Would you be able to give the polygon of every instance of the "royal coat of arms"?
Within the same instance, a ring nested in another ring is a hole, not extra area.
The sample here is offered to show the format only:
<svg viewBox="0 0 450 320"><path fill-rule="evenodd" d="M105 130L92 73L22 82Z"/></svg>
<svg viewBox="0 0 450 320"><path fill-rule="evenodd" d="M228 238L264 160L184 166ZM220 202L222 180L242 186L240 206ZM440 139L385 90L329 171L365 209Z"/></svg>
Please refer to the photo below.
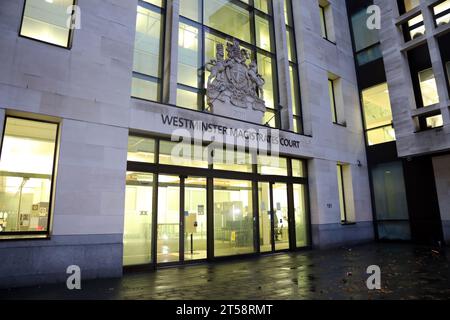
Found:
<svg viewBox="0 0 450 320"><path fill-rule="evenodd" d="M248 51L240 48L239 42L234 39L232 43L228 42L226 50L228 55L225 60L224 47L221 43L216 45L216 58L207 63L207 69L210 73L207 86L207 104L214 110L218 104L223 105L231 104L233 106L254 111L258 111L263 114L266 110L263 94L263 88L265 81L258 72L256 60L247 65L247 60L250 60L250 55Z"/></svg>

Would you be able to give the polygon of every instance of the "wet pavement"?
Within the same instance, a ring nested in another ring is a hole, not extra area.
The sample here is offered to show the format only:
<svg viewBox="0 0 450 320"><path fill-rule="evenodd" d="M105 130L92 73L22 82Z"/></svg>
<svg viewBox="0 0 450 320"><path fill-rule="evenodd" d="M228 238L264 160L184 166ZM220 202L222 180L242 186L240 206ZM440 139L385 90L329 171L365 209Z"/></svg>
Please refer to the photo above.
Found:
<svg viewBox="0 0 450 320"><path fill-rule="evenodd" d="M371 244L367 245L329 250L313 250L304 252L279 254L254 258L190 266L161 269L155 272L137 273L125 273L122 279L91 280L82 282L82 291L69 291L63 284L5 290L0 290L0 299L156 299L160 300L183 299L207 300L288 299L450 299L450 271L448 257L449 253L448 248L441 250L429 247L404 244ZM368 290L366 284L367 277L366 270L369 265L378 265L381 269L381 290Z"/></svg>

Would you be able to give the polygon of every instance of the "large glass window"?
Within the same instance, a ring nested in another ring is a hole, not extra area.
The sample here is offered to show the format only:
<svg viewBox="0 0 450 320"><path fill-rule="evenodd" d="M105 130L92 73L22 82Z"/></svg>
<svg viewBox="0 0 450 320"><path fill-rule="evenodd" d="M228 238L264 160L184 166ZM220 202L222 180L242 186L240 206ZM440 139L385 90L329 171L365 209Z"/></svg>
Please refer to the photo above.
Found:
<svg viewBox="0 0 450 320"><path fill-rule="evenodd" d="M204 147L154 138L147 138L140 136L130 136L128 143L128 168L126 184L124 236L124 252L123 261L125 266L145 264L159 264L195 261L208 258L208 247L212 256L219 257L255 253L259 239L261 252L270 252L289 249L293 246L304 247L308 245L308 226L306 202L307 173L305 160L258 155L258 165L252 164L253 153L219 148L214 149L214 160L209 164L193 158L192 153L197 146L203 154L208 149ZM258 225L260 238L256 238Z"/></svg>
<svg viewBox="0 0 450 320"><path fill-rule="evenodd" d="M353 35L353 39L356 55L357 61L360 66L382 57L381 50L379 44L379 37L378 30L374 29L372 30L367 27L367 20L368 16L366 6L358 11L351 15L351 22Z"/></svg>
<svg viewBox="0 0 450 320"><path fill-rule="evenodd" d="M51 196L58 124L21 119L12 117L7 117L5 126L0 158L0 236L11 234L46 234L49 230L49 223L51 207Z"/></svg>
<svg viewBox="0 0 450 320"><path fill-rule="evenodd" d="M25 6L20 35L56 45L63 47L70 47L71 33L70 27L72 15L72 7L74 4L74 0L60 0L56 1L42 0L25 0Z"/></svg>
<svg viewBox="0 0 450 320"><path fill-rule="evenodd" d="M180 2L179 45L178 70L177 105L186 108L198 110L207 110L205 94L209 72L204 68L205 64L216 57L216 45L220 43L224 45L233 38L239 39L240 45L250 52L251 60L256 60L259 72L265 80L264 91L264 99L268 108L267 112L262 122L273 127L278 126L278 95L275 48L273 29L272 7L271 1L265 0L256 1L252 4L245 2L226 0L185 0Z"/></svg>
<svg viewBox="0 0 450 320"><path fill-rule="evenodd" d="M244 181L224 179L214 179L214 256L229 256L254 252L253 237L253 222L252 195L252 181Z"/></svg>
<svg viewBox="0 0 450 320"><path fill-rule="evenodd" d="M293 187L294 204L295 216L295 224L296 244L297 248L304 247L308 245L308 226L306 202L306 189L305 185L298 184L294 184Z"/></svg>
<svg viewBox="0 0 450 320"><path fill-rule="evenodd" d="M161 6L161 1L139 1L137 9L136 29L134 55L132 89L132 96L136 98L155 101L161 101L161 91L162 45L162 37L164 10Z"/></svg>
<svg viewBox="0 0 450 320"><path fill-rule="evenodd" d="M435 78L434 73L432 68L431 68L418 72L421 94L423 105L424 107L432 105L439 103L439 97Z"/></svg>
<svg viewBox="0 0 450 320"><path fill-rule="evenodd" d="M294 21L292 9L292 0L285 0L284 4L285 8L286 35L287 41L288 50L289 70L289 74L291 93L292 106L293 120L293 131L297 133L303 133L303 126L301 106L299 75L298 71L299 69L298 65L295 34Z"/></svg>
<svg viewBox="0 0 450 320"><path fill-rule="evenodd" d="M138 173L132 172L127 172L125 202L125 216L124 225L123 248L123 266L146 264L153 263L151 253L152 235L152 210L153 188L153 174Z"/></svg>
<svg viewBox="0 0 450 320"><path fill-rule="evenodd" d="M395 141L395 132L393 128L392 121L393 121L388 88L386 83L385 83L363 90L362 94L364 117L364 122L369 146L392 141Z"/></svg>
<svg viewBox="0 0 450 320"><path fill-rule="evenodd" d="M374 195L375 209L377 221L378 233L380 239L400 240L409 240L411 236L410 231L406 194L403 173L403 168L401 162L391 162L393 163L377 164L372 170L373 189Z"/></svg>

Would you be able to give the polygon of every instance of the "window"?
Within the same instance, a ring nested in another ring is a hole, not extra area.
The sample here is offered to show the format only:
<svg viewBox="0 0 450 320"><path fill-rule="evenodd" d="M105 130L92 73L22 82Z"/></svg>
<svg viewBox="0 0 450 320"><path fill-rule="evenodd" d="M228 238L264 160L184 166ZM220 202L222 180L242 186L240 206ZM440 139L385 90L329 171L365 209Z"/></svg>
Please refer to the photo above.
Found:
<svg viewBox="0 0 450 320"><path fill-rule="evenodd" d="M348 222L347 217L347 211L345 197L346 197L345 193L344 176L344 166L341 164L337 164L337 174L338 184L339 200L340 214L341 218L341 222L344 223Z"/></svg>
<svg viewBox="0 0 450 320"><path fill-rule="evenodd" d="M433 12L436 26L439 26L447 24L450 22L450 0L446 0L433 7Z"/></svg>
<svg viewBox="0 0 450 320"><path fill-rule="evenodd" d="M338 84L337 86L338 79L328 79L328 87L330 102L331 112L332 118L332 122L335 124L345 125L345 122L341 120L338 110L340 109L338 103L337 95L338 91L337 92Z"/></svg>
<svg viewBox="0 0 450 320"><path fill-rule="evenodd" d="M132 97L154 101L161 101L161 95L162 89L161 85L162 51L162 35L164 19L164 10L161 5L161 1L151 0L153 1L139 1L137 9L136 30L134 53L132 88Z"/></svg>
<svg viewBox="0 0 450 320"><path fill-rule="evenodd" d="M305 185L295 184L293 186L294 205L295 215L295 226L296 244L298 248L307 246L308 241L307 214L306 203L306 199L305 194L306 196Z"/></svg>
<svg viewBox="0 0 450 320"><path fill-rule="evenodd" d="M418 74L423 105L425 107L439 103L439 98L437 90L437 87L432 67L431 68L419 72Z"/></svg>
<svg viewBox="0 0 450 320"><path fill-rule="evenodd" d="M26 37L63 47L68 48L71 44L72 31L68 26L68 22L71 22L73 11L71 7L75 4L74 0L60 0L56 1L38 0L26 0L25 2L24 13L21 26L20 35Z"/></svg>
<svg viewBox="0 0 450 320"><path fill-rule="evenodd" d="M448 84L450 88L450 62L449 60L446 64L446 70L447 72Z"/></svg>
<svg viewBox="0 0 450 320"><path fill-rule="evenodd" d="M364 123L367 136L367 141L369 146L375 145L388 142L395 141L395 132L392 123L392 114L388 88L386 83L385 83L366 89L362 91L362 99L364 115Z"/></svg>
<svg viewBox="0 0 450 320"><path fill-rule="evenodd" d="M328 37L326 22L325 12L325 8L324 7L319 5L320 12L321 26L321 33L323 38L327 39Z"/></svg>
<svg viewBox="0 0 450 320"><path fill-rule="evenodd" d="M426 31L424 23L423 15L422 14L418 14L418 15L412 18L402 25L403 29L404 37L406 42L420 37L424 35Z"/></svg>
<svg viewBox="0 0 450 320"><path fill-rule="evenodd" d="M207 62L216 58L216 45L221 44L225 46L228 40L235 38L239 41L241 46L249 52L252 60L256 60L258 67L258 72L265 78L264 93L264 99L268 108L263 120L263 124L267 124L273 127L279 127L277 71L273 27L272 6L271 1L265 0L252 1L253 6L248 2L225 0L182 0L180 6L178 75L177 96L177 105L188 109L207 110L205 95L209 73L204 67Z"/></svg>
<svg viewBox="0 0 450 320"><path fill-rule="evenodd" d="M427 117L426 117L425 121L426 121L427 128L431 129L444 126L443 125L443 118L441 114L436 115Z"/></svg>
<svg viewBox="0 0 450 320"><path fill-rule="evenodd" d="M302 117L301 104L298 65L297 58L296 42L294 24L292 4L292 0L285 0L284 7L285 11L286 33L287 43L288 49L289 71L289 75L291 90L292 111L293 115L293 131L302 134L303 132L303 124Z"/></svg>
<svg viewBox="0 0 450 320"><path fill-rule="evenodd" d="M287 176L288 174L287 163L287 159L285 158L270 156L266 156L258 155L258 173L264 175L274 175Z"/></svg>
<svg viewBox="0 0 450 320"><path fill-rule="evenodd" d="M323 38L333 43L335 42L334 31L332 19L332 8L330 4L326 1L321 0L319 3L320 22L321 28L321 34Z"/></svg>
<svg viewBox="0 0 450 320"><path fill-rule="evenodd" d="M376 216L376 223L378 230L378 235L379 239L401 240L410 240L410 231L408 211L406 194L402 163L400 162L394 162L379 164L373 167L371 171L373 188L373 194L375 207L374 208Z"/></svg>
<svg viewBox="0 0 450 320"><path fill-rule="evenodd" d="M256 253L259 240L261 252L283 250L309 246L309 223L307 199L307 186L308 180L305 160L258 155L258 165L254 164L257 155L249 151L239 151L210 146L202 148L203 154L210 154L214 149L214 161L209 162L194 158L191 153L197 146L184 141L181 145L169 140L130 135L128 142L128 161L127 166L123 245L123 265L128 266L179 262ZM171 157L173 150L177 156L179 151L186 151L181 154L183 158ZM260 229L259 238L256 230ZM176 150L177 145L182 149ZM220 151L227 151L225 155Z"/></svg>
<svg viewBox="0 0 450 320"><path fill-rule="evenodd" d="M420 5L420 0L396 0L398 1L399 13L402 14L403 14L410 11L414 9Z"/></svg>
<svg viewBox="0 0 450 320"><path fill-rule="evenodd" d="M357 61L359 66L361 66L382 57L379 41L378 29L377 31L376 29L372 30L368 29L366 25L368 16L366 6L358 11L351 15L351 23L353 35L353 39Z"/></svg>
<svg viewBox="0 0 450 320"><path fill-rule="evenodd" d="M155 163L155 140L147 138L135 136L130 136L128 140L128 161L142 162L147 163Z"/></svg>
<svg viewBox="0 0 450 320"><path fill-rule="evenodd" d="M252 187L251 181L246 181L223 179L214 179L214 254L216 257L221 256L229 256L241 254L253 253L255 249L253 242L253 224Z"/></svg>
<svg viewBox="0 0 450 320"><path fill-rule="evenodd" d="M0 163L0 236L12 236L33 235L47 236L49 231L50 215L52 210L51 199L58 124L11 117L6 117L3 141L1 148Z"/></svg>
<svg viewBox="0 0 450 320"><path fill-rule="evenodd" d="M205 159L204 153L205 153L203 146L198 146L186 143L185 142L181 143L169 141L160 141L159 158L159 163L161 164L181 166L203 168L208 168L208 159ZM200 148L200 152L197 150L194 148Z"/></svg>
<svg viewBox="0 0 450 320"><path fill-rule="evenodd" d="M124 231L123 240L123 266L148 264L152 262L151 249L152 239L151 235L152 227L152 213L153 179L153 174L140 173L134 172L127 172L126 182L125 205Z"/></svg>

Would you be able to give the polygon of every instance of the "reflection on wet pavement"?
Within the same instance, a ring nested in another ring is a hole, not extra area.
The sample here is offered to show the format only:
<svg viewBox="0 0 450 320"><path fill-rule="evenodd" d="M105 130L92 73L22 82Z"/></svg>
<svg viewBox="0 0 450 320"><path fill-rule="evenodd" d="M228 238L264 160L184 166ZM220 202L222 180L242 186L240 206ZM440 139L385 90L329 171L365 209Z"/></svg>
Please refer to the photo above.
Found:
<svg viewBox="0 0 450 320"><path fill-rule="evenodd" d="M259 299L450 299L450 269L445 250L438 250L428 247L403 244L371 244L362 246L329 250L316 250L267 256L257 258L165 269L144 273L125 273L122 279L95 280L82 282L82 291L70 291L65 288L65 284L7 290L0 290L0 299L172 299L230 299L234 300ZM381 290L368 290L366 284L367 277L366 270L369 265L378 265L381 269Z"/></svg>

